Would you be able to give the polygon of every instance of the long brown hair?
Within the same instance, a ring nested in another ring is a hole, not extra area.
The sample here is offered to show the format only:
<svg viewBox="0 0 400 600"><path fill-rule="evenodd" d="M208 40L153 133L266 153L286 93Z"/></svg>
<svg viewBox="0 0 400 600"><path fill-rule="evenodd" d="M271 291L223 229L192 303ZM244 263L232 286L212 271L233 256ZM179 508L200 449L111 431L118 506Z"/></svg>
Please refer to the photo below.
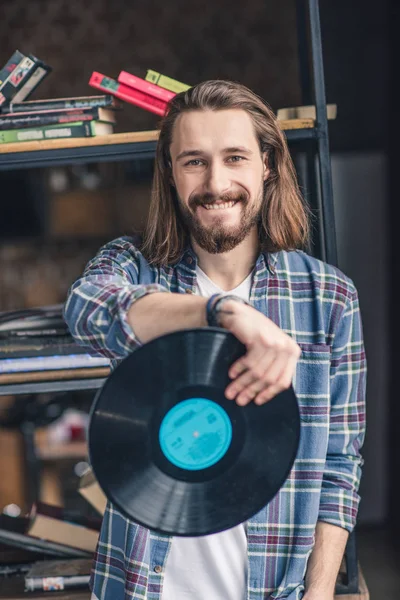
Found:
<svg viewBox="0 0 400 600"><path fill-rule="evenodd" d="M177 263L189 241L189 233L181 217L174 187L171 185L170 150L174 125L179 115L186 111L241 109L246 111L252 119L260 147L260 151L267 153L270 172L264 188L264 200L261 211L259 233L262 249L271 252L301 248L307 246L309 235L309 211L302 199L297 181L295 170L284 135L280 129L273 111L264 101L248 88L235 82L220 80L210 80L199 84L182 93L177 94L170 102L167 115L162 119L156 153L151 202L147 223L143 237L142 252L150 263L157 265L165 265Z"/></svg>

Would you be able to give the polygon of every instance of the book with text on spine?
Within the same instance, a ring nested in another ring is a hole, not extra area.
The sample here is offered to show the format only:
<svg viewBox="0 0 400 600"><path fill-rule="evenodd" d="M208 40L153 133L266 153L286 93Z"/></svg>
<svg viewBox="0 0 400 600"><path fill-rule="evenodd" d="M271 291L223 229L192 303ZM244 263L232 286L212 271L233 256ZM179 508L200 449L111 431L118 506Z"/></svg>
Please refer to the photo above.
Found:
<svg viewBox="0 0 400 600"><path fill-rule="evenodd" d="M46 75L51 72L51 68L33 55L23 57L19 63L0 84L0 106L7 106L11 101L21 102L27 98L36 88Z"/></svg>
<svg viewBox="0 0 400 600"><path fill-rule="evenodd" d="M19 50L16 50L4 66L0 70L0 87L7 78L8 78L11 73L16 69L18 65L25 57Z"/></svg>
<svg viewBox="0 0 400 600"><path fill-rule="evenodd" d="M93 72L89 81L89 85L101 91L115 95L116 97L129 103L137 106L146 110L162 116L166 114L168 104L164 101L127 86L98 72Z"/></svg>
<svg viewBox="0 0 400 600"><path fill-rule="evenodd" d="M7 112L12 113L45 111L50 110L61 110L78 109L92 107L99 107L117 110L122 108L121 103L113 95L105 94L107 95L89 96L65 98L48 99L22 102L18 103L12 102L7 108Z"/></svg>
<svg viewBox="0 0 400 600"><path fill-rule="evenodd" d="M89 581L93 559L89 558L83 558L79 559L49 560L44 560L33 563L27 570L25 576L25 591L34 591L38 590L45 591L50 591L77 588L87 588Z"/></svg>
<svg viewBox="0 0 400 600"><path fill-rule="evenodd" d="M176 94L172 92L143 79L133 75L125 71L121 71L118 77L118 82L150 95L160 99L168 103Z"/></svg>
<svg viewBox="0 0 400 600"><path fill-rule="evenodd" d="M116 123L114 111L98 107L85 107L87 108L64 110L44 111L32 113L33 112L21 113L4 113L0 114L0 131L4 130L19 129L31 127L39 127L49 125L68 123L80 121L99 121L109 123Z"/></svg>
<svg viewBox="0 0 400 600"><path fill-rule="evenodd" d="M188 90L191 86L188 85L169 77L152 70L147 70L146 80L155 84L163 88L173 92L178 93Z"/></svg>
<svg viewBox="0 0 400 600"><path fill-rule="evenodd" d="M80 138L91 137L99 135L107 135L113 133L113 128L112 124L95 121L88 121L84 122L79 122L64 124L51 125L33 128L8 130L4 131L0 131L0 144L32 141L53 139L66 138Z"/></svg>

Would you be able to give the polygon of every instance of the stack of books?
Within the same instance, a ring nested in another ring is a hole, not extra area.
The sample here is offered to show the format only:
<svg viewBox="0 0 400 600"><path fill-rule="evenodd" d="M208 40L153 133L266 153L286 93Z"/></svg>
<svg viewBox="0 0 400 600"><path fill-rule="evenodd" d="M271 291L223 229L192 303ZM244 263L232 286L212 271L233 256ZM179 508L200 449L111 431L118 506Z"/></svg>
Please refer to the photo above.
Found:
<svg viewBox="0 0 400 600"><path fill-rule="evenodd" d="M49 66L32 55L26 56L17 50L0 71L0 143L9 143L48 139L89 137L113 133L116 120L116 110L122 107L112 94L93 96L26 101L39 84L51 70Z"/></svg>
<svg viewBox="0 0 400 600"><path fill-rule="evenodd" d="M190 86L152 70L148 70L145 79L122 70L116 80L98 72L93 72L89 81L89 85L101 91L112 95L116 98L162 116L166 114L169 102L177 93L188 90Z"/></svg>
<svg viewBox="0 0 400 600"><path fill-rule="evenodd" d="M109 374L110 366L110 360L83 346L79 346L72 338L62 316L62 305L44 307L0 313L0 384L20 383L38 381L51 381L63 379L83 379L101 377L105 377Z"/></svg>

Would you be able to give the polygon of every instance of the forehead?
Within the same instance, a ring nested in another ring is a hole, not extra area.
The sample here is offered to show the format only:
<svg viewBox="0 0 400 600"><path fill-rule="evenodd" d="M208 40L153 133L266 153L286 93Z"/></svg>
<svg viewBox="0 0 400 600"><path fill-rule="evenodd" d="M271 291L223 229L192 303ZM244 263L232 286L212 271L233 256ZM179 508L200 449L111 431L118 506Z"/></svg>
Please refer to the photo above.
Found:
<svg viewBox="0 0 400 600"><path fill-rule="evenodd" d="M215 111L211 110L203 110L189 111L180 115L174 125L171 147L171 154L177 154L185 150L194 149L212 152L227 147L246 146L253 151L258 150L259 146L251 118L246 111L237 109Z"/></svg>

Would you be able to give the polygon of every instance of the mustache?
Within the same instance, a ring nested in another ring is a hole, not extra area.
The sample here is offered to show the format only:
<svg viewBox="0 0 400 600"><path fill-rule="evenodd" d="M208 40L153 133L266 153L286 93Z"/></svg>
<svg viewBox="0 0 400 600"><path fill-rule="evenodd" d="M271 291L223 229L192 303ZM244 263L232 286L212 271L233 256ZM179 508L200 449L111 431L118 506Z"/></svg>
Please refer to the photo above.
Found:
<svg viewBox="0 0 400 600"><path fill-rule="evenodd" d="M189 206L191 209L208 204L211 204L217 201L225 202L229 202L231 201L247 203L248 201L248 194L242 191L243 192L231 192L219 195L215 195L210 193L200 194L194 194L189 200Z"/></svg>

